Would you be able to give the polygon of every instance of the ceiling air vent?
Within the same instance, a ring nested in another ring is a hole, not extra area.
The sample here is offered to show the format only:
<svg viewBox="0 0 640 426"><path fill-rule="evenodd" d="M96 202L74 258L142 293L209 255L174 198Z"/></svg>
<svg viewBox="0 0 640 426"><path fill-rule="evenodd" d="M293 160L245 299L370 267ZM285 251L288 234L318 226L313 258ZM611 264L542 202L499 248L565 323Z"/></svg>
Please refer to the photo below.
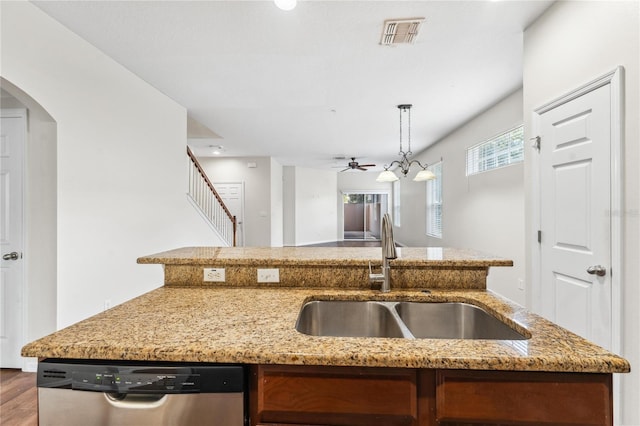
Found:
<svg viewBox="0 0 640 426"><path fill-rule="evenodd" d="M421 25L425 18L410 18L408 19L403 19L385 20L382 34L380 44L385 45L410 44L414 43L418 35Z"/></svg>

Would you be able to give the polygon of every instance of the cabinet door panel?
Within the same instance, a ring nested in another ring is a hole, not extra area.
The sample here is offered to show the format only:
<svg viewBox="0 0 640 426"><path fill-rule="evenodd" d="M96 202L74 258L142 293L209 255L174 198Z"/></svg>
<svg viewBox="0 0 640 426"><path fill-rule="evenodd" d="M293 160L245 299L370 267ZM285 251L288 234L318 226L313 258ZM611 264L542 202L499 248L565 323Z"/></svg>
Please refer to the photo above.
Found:
<svg viewBox="0 0 640 426"><path fill-rule="evenodd" d="M337 367L258 366L254 368L253 378L256 390L254 421L265 423L287 423L323 425L417 425L417 409L416 370L408 369L349 368Z"/></svg>
<svg viewBox="0 0 640 426"><path fill-rule="evenodd" d="M436 416L440 422L454 422L477 421L502 424L561 425L612 425L612 397L611 374L501 372L438 370L436 377Z"/></svg>

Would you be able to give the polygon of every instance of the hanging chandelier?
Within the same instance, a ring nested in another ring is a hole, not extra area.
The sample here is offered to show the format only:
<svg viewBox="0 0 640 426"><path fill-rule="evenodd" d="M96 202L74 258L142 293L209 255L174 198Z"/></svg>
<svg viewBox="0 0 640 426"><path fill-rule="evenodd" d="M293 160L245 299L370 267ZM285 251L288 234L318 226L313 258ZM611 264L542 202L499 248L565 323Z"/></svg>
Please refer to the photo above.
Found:
<svg viewBox="0 0 640 426"><path fill-rule="evenodd" d="M401 104L397 106L399 110L399 122L400 126L399 137L399 142L400 146L398 155L400 155L402 159L393 161L389 164L384 166L384 171L380 173L376 180L379 182L393 182L400 179L390 168L397 165L404 178L409 172L412 165L417 164L421 169L412 180L417 181L424 181L436 178L435 174L426 168L429 165L423 165L417 160L408 160L412 154L411 147L411 104ZM402 117L404 113L408 116L407 131L408 149L405 153L402 142L403 124Z"/></svg>

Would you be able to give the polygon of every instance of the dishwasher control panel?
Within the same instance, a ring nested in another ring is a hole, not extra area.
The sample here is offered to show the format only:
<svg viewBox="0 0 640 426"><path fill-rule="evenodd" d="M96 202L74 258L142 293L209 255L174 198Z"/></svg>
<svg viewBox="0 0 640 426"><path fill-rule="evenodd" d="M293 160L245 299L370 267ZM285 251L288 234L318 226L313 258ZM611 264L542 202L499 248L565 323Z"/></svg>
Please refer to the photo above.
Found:
<svg viewBox="0 0 640 426"><path fill-rule="evenodd" d="M141 372L131 373L106 372L73 372L72 377L72 389L108 392L131 393L183 393L200 392L200 374L178 374L164 373L158 374Z"/></svg>
<svg viewBox="0 0 640 426"><path fill-rule="evenodd" d="M67 389L110 393L171 394L198 393L224 393L243 392L245 387L245 371L243 366L237 365L202 363L187 363L127 361L105 361L48 359L39 362L37 383L37 387Z"/></svg>

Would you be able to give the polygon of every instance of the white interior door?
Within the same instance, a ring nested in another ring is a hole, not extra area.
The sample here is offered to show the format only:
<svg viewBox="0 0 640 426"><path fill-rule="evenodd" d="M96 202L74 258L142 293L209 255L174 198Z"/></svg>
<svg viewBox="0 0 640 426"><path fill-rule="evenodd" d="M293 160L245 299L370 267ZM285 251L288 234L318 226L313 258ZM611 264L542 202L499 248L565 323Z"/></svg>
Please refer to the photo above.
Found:
<svg viewBox="0 0 640 426"><path fill-rule="evenodd" d="M541 141L539 166L540 186L540 300L539 313L562 326L606 348L612 348L611 211L611 86L607 84L538 115Z"/></svg>
<svg viewBox="0 0 640 426"><path fill-rule="evenodd" d="M231 214L236 216L237 224L237 235L236 242L237 246L244 246L244 196L243 183L213 183L214 187L231 213Z"/></svg>
<svg viewBox="0 0 640 426"><path fill-rule="evenodd" d="M0 272L0 367L5 368L22 368L20 349L23 343L23 296L24 274L22 254L23 248L23 162L24 144L26 137L26 110L2 110L0 129L0 155L1 159L0 178L0 207L1 211L0 230L0 252L2 256Z"/></svg>

